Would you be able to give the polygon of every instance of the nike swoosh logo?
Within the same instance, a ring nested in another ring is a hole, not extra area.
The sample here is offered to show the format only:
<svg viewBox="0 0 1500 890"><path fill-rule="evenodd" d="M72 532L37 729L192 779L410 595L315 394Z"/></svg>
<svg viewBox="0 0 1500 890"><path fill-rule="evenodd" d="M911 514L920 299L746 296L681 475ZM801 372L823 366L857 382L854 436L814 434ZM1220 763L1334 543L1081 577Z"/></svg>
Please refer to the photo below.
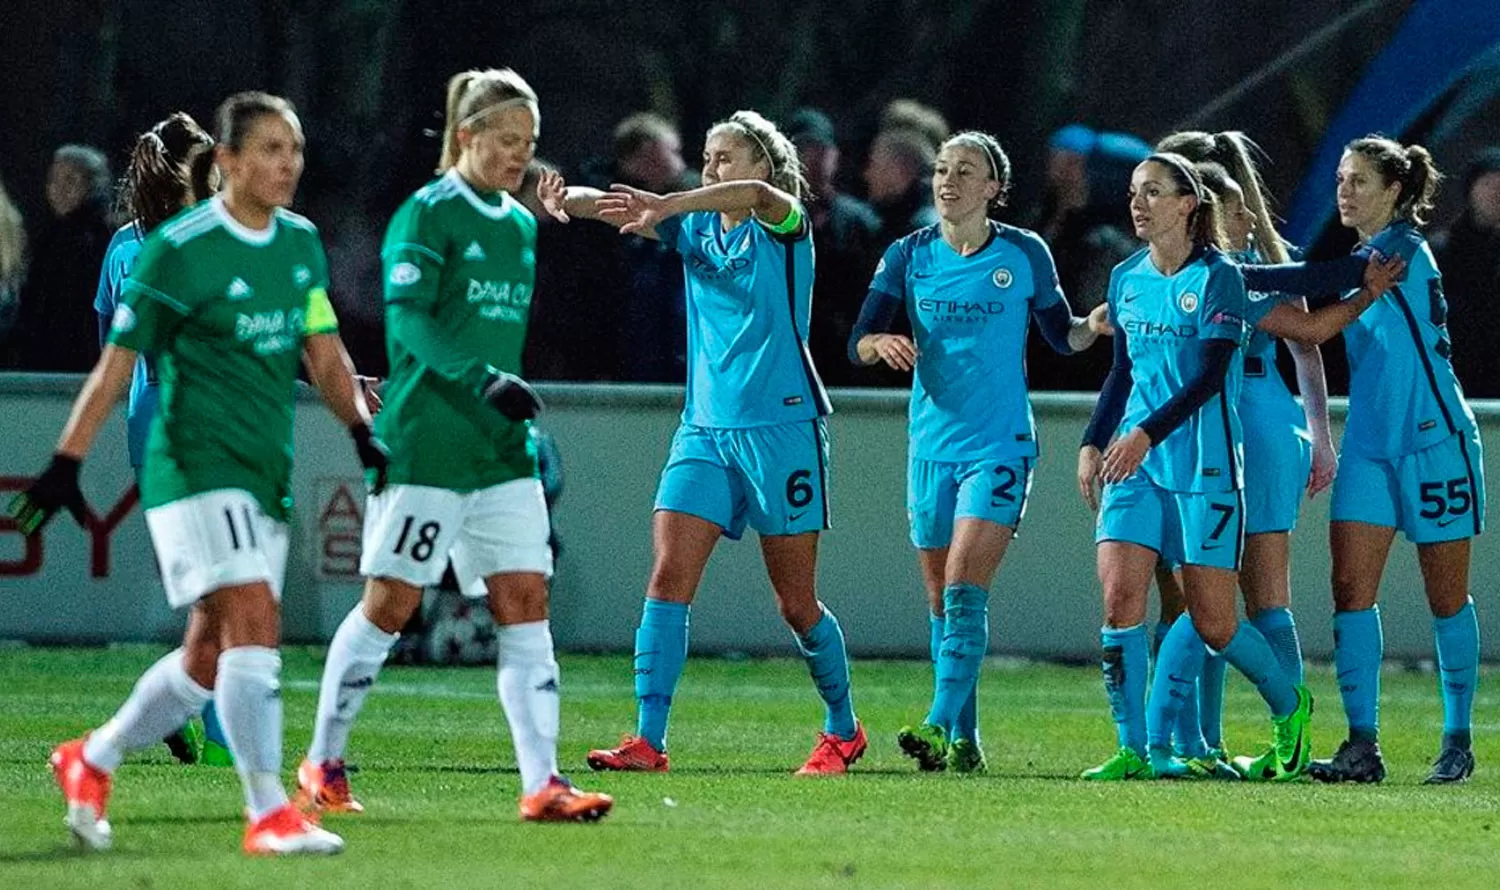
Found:
<svg viewBox="0 0 1500 890"><path fill-rule="evenodd" d="M1176 683L1187 684L1193 682L1192 680L1169 673L1169 681Z"/></svg>
<svg viewBox="0 0 1500 890"><path fill-rule="evenodd" d="M1444 528L1452 524L1462 517L1462 515L1451 517L1445 520L1441 520L1436 523L1438 528Z"/></svg>
<svg viewBox="0 0 1500 890"><path fill-rule="evenodd" d="M1135 301L1139 295L1138 293L1130 293L1123 295L1120 299L1120 303L1127 303Z"/></svg>
<svg viewBox="0 0 1500 890"><path fill-rule="evenodd" d="M1247 298L1249 302L1256 303L1261 302L1269 298L1270 294L1261 292L1249 291L1247 294Z"/></svg>
<svg viewBox="0 0 1500 890"><path fill-rule="evenodd" d="M1207 551L1221 549L1225 545L1219 544L1205 544L1200 546L1199 550Z"/></svg>
<svg viewBox="0 0 1500 890"><path fill-rule="evenodd" d="M931 273L913 272L913 278L921 280L930 278L934 277L935 273Z"/></svg>
<svg viewBox="0 0 1500 890"><path fill-rule="evenodd" d="M788 518L790 522L795 522L805 515L807 511L804 510L796 513L790 514Z"/></svg>

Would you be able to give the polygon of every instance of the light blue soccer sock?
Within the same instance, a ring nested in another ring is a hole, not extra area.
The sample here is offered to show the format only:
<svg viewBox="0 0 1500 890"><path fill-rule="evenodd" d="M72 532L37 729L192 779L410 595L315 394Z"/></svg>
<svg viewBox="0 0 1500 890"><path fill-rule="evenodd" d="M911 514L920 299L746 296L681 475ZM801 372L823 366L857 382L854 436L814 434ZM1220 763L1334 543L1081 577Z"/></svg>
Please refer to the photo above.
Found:
<svg viewBox="0 0 1500 890"><path fill-rule="evenodd" d="M1169 622L1159 619L1154 628L1150 653L1153 663L1159 660L1160 651L1168 633L1173 625L1173 622Z"/></svg>
<svg viewBox="0 0 1500 890"><path fill-rule="evenodd" d="M856 732L856 723L850 693L850 675L844 637L840 626L834 615L820 603L822 617L804 634L797 637L797 644L805 659L816 687L826 706L825 731L845 740L852 739Z"/></svg>
<svg viewBox="0 0 1500 890"><path fill-rule="evenodd" d="M228 741L217 715L217 710L213 701L209 701L204 707L201 712L204 725L204 732L206 740L227 749Z"/></svg>
<svg viewBox="0 0 1500 890"><path fill-rule="evenodd" d="M1224 657L1219 654L1207 653L1198 684L1198 707L1197 711L1198 731L1206 748L1223 750L1222 721L1226 673L1228 665Z"/></svg>
<svg viewBox="0 0 1500 890"><path fill-rule="evenodd" d="M974 693L983 660L988 648L989 629L988 625L987 590L971 584L953 583L944 589L944 633L936 668L937 683L933 703L925 722L940 727L952 733L956 731L959 715Z"/></svg>
<svg viewBox="0 0 1500 890"><path fill-rule="evenodd" d="M1249 679L1269 706L1273 716L1279 718L1289 715L1298 707L1298 699L1295 686L1282 670L1264 637L1248 622L1240 622L1236 632L1221 653L1226 660Z"/></svg>
<svg viewBox="0 0 1500 890"><path fill-rule="evenodd" d="M1147 683L1148 643L1145 628L1142 624L1127 628L1101 628L1101 641L1103 649L1102 669L1105 688L1110 704L1112 717L1117 726L1118 743L1123 748L1130 748L1143 757L1147 754L1147 736L1145 701Z"/></svg>
<svg viewBox="0 0 1500 890"><path fill-rule="evenodd" d="M1272 649L1285 674L1297 684L1304 683L1304 666L1294 618L1288 607L1276 607L1262 611L1250 619L1250 623L1262 634Z"/></svg>
<svg viewBox="0 0 1500 890"><path fill-rule="evenodd" d="M951 740L964 739L979 743L979 736L977 728L977 680L974 688L959 714L950 734ZM930 656L934 673L934 697L936 693L936 683L938 654L941 646L944 629L944 620L943 616L930 613Z"/></svg>
<svg viewBox="0 0 1500 890"><path fill-rule="evenodd" d="M1444 747L1457 747L1467 750L1471 745L1471 719L1478 674L1479 650L1479 628L1474 603L1471 597L1462 609L1448 618L1434 618L1433 623L1436 640L1444 714Z"/></svg>
<svg viewBox="0 0 1500 890"><path fill-rule="evenodd" d="M1383 658L1383 636L1378 605L1365 610L1336 612L1334 616L1335 664L1341 697L1349 727L1349 739L1359 741L1375 741L1378 737L1378 718L1381 662Z"/></svg>
<svg viewBox="0 0 1500 890"><path fill-rule="evenodd" d="M634 656L635 690L638 706L638 721L637 734L658 751L666 751L665 738L673 694L686 662L688 643L689 605L646 598L641 624L637 631Z"/></svg>
<svg viewBox="0 0 1500 890"><path fill-rule="evenodd" d="M1153 748L1169 748L1183 706L1191 701L1196 706L1196 683L1207 650L1188 616L1185 612L1173 623L1158 652L1146 712L1148 743ZM1197 736L1196 707L1192 707L1192 736ZM1178 740L1188 745L1193 741L1192 737Z"/></svg>

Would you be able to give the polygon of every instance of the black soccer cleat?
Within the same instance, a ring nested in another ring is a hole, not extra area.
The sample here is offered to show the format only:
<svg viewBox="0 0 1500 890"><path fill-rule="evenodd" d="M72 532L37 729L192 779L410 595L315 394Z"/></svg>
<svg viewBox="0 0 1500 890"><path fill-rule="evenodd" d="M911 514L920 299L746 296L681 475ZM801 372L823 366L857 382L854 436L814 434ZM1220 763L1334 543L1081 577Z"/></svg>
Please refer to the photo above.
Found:
<svg viewBox="0 0 1500 890"><path fill-rule="evenodd" d="M1455 784L1464 782L1471 776L1475 768L1475 760L1472 750L1451 746L1443 749L1434 763L1431 772L1423 783L1428 785Z"/></svg>
<svg viewBox="0 0 1500 890"><path fill-rule="evenodd" d="M1354 782L1359 783L1379 783L1385 778L1386 772L1378 742L1359 740L1347 740L1342 743L1332 759L1313 761L1306 772L1313 778L1324 783Z"/></svg>

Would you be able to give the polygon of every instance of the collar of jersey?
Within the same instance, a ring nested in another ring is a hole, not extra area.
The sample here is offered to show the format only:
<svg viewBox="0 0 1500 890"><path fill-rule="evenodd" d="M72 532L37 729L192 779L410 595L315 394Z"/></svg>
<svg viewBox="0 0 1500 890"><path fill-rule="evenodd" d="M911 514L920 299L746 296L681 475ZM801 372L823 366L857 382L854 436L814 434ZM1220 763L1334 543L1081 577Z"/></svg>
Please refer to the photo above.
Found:
<svg viewBox="0 0 1500 890"><path fill-rule="evenodd" d="M500 219L506 216L510 211L513 200L507 192L501 192L502 200L499 205L491 205L486 202L477 194L469 183L458 173L456 168L450 168L445 175L465 199L477 210L482 214L492 219Z"/></svg>
<svg viewBox="0 0 1500 890"><path fill-rule="evenodd" d="M248 227L235 220L225 207L222 195L215 195L211 200L212 208L225 228L232 236L252 246L264 246L270 244L277 232L277 216L273 209L269 225L264 229L257 230Z"/></svg>

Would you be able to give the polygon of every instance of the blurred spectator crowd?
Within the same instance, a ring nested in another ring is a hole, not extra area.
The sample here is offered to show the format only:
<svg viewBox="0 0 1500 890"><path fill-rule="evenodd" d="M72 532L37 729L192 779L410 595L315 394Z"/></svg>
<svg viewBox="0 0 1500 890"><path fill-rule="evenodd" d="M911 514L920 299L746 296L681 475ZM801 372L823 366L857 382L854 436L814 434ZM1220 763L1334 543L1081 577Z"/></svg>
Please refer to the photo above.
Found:
<svg viewBox="0 0 1500 890"><path fill-rule="evenodd" d="M909 378L882 367L854 368L846 358L846 344L876 264L893 240L937 221L929 182L938 147L951 133L942 113L912 100L898 100L885 107L876 135L858 155L864 162L857 177L843 154L834 120L818 109L801 108L782 123L805 164L817 261L809 348L826 383L836 386L906 386ZM539 218L538 278L526 359L527 373L537 379L677 383L684 379L685 324L681 259L658 242L591 224L557 225L535 203L534 180L547 163L538 159L520 196ZM64 145L54 153L46 179L47 219L24 222L0 183L0 370L86 372L97 357L97 325L92 306L100 264L117 219L112 200L113 182L106 155L88 146ZM1045 196L1035 208L1000 208L1003 221L1037 230L1052 248L1064 291L1079 315L1103 301L1111 268L1136 249L1125 198L1132 168L1150 152L1147 143L1130 134L1101 132L1076 124L1058 130L1049 138ZM1485 342L1500 330L1500 147L1480 153L1458 181L1465 201L1461 216L1432 236L1450 308L1455 365L1470 397L1500 397L1500 353ZM565 173L570 183L607 189L615 182L663 193L693 187L699 178L683 152L683 135L671 121L645 111L625 117L613 130L612 152ZM1030 384L1039 389L1094 391L1108 372L1108 349L1066 359L1034 346L1028 350Z"/></svg>

